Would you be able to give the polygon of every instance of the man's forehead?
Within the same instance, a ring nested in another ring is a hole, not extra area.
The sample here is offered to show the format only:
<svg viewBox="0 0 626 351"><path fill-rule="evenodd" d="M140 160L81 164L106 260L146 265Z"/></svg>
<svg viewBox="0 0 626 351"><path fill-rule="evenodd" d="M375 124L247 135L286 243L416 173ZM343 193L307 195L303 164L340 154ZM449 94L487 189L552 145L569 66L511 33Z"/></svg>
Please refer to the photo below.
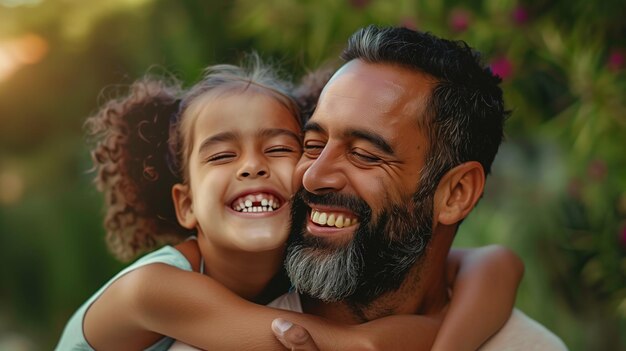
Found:
<svg viewBox="0 0 626 351"><path fill-rule="evenodd" d="M382 63L369 63L356 59L347 63L338 70L329 81L321 94L318 107L325 110L334 111L348 107L352 104L358 104L366 107L369 112L387 115L408 114L420 114L423 112L435 82L434 78L422 72L397 65Z"/></svg>

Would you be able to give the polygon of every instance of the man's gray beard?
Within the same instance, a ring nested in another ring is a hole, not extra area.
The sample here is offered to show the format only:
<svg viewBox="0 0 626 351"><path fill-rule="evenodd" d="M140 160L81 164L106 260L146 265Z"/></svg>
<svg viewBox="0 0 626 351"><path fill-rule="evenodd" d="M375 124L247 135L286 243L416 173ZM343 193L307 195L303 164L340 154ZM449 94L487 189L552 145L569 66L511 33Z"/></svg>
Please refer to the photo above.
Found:
<svg viewBox="0 0 626 351"><path fill-rule="evenodd" d="M285 266L289 276L299 291L327 302L333 302L342 300L354 294L359 285L360 270L363 265L363 258L354 247L354 240L347 245L321 254L319 247L309 247L305 244L294 244L290 246L285 262Z"/></svg>
<svg viewBox="0 0 626 351"><path fill-rule="evenodd" d="M285 266L292 283L298 291L327 302L347 300L355 304L366 305L384 293L398 289L409 271L423 254L432 234L432 193L422 189L406 202L387 205L372 224L371 210L362 199L336 194L315 195L302 190L297 193L292 204L292 232L289 239ZM305 233L304 225L308 207L304 204L303 197L310 203L321 205L336 205L351 209L359 218L359 225L351 241L346 245L337 247L329 244L324 240Z"/></svg>

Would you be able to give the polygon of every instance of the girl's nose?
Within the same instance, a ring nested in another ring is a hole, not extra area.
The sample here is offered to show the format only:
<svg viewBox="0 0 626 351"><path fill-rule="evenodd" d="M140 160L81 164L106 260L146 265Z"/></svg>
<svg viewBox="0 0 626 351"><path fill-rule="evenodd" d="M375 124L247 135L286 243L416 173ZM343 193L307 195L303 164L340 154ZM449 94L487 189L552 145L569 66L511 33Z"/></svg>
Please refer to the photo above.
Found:
<svg viewBox="0 0 626 351"><path fill-rule="evenodd" d="M260 177L265 177L269 176L269 169L266 163L259 157L248 157L244 162L239 170L237 175L239 179L254 179Z"/></svg>
<svg viewBox="0 0 626 351"><path fill-rule="evenodd" d="M261 177L267 175L268 173L266 170L262 169L259 170L250 172L246 170L240 172L239 176L244 178L251 177Z"/></svg>

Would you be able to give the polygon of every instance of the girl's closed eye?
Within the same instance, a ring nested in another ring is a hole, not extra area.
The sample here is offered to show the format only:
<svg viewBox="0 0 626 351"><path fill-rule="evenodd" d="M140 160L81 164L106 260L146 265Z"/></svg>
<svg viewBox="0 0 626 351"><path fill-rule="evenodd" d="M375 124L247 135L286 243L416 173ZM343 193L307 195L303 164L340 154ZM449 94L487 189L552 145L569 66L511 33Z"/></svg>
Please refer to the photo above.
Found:
<svg viewBox="0 0 626 351"><path fill-rule="evenodd" d="M265 153L270 157L290 157L294 155L298 157L302 151L299 145L286 145L275 145L265 149Z"/></svg>
<svg viewBox="0 0 626 351"><path fill-rule="evenodd" d="M282 134L269 140L265 143L264 152L270 157L287 157L292 156L296 154L298 155L302 152L302 148L300 140L290 134L286 134Z"/></svg>
<svg viewBox="0 0 626 351"><path fill-rule="evenodd" d="M282 154L287 154L292 153L297 151L292 147L283 145L278 145L268 148L265 152L271 154L274 156L279 156Z"/></svg>
<svg viewBox="0 0 626 351"><path fill-rule="evenodd" d="M211 155L206 158L205 159L205 163L225 163L235 158L237 154L230 152L222 152L215 154Z"/></svg>

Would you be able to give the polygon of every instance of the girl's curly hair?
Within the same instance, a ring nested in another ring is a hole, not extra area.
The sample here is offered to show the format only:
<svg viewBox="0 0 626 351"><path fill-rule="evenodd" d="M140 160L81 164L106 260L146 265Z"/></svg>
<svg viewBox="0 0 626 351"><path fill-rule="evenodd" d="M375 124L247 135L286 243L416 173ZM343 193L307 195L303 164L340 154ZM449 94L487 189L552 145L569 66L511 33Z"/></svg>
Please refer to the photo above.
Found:
<svg viewBox="0 0 626 351"><path fill-rule="evenodd" d="M173 185L181 181L180 173L171 167L169 137L170 121L178 112L182 91L178 83L150 78L144 78L132 84L126 96L108 101L95 115L88 118L86 124L88 134L97 143L91 153L96 175L95 182L97 189L105 194L106 214L104 224L106 231L106 240L112 253L119 259L127 261L138 253L152 248L163 243L174 243L189 235L189 231L178 224L170 191Z"/></svg>

